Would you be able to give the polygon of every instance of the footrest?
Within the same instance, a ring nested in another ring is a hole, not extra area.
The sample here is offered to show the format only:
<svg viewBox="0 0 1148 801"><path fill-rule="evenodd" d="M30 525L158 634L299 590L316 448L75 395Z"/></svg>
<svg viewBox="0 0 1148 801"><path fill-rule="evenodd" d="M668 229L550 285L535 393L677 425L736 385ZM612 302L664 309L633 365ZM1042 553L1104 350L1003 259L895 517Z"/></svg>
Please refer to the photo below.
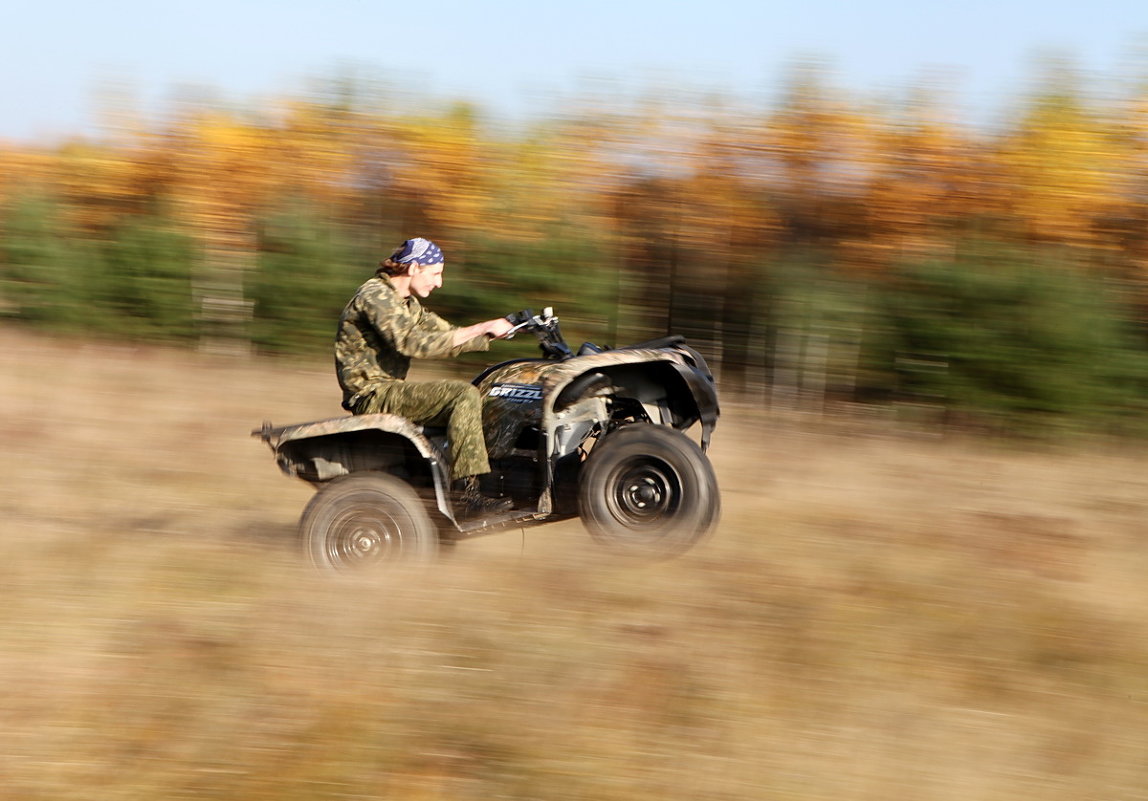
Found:
<svg viewBox="0 0 1148 801"><path fill-rule="evenodd" d="M481 533L485 530L492 530L518 523L522 523L547 517L548 515L540 514L535 510L510 510L503 513L486 518L471 520L467 520L457 524L459 532L466 535Z"/></svg>

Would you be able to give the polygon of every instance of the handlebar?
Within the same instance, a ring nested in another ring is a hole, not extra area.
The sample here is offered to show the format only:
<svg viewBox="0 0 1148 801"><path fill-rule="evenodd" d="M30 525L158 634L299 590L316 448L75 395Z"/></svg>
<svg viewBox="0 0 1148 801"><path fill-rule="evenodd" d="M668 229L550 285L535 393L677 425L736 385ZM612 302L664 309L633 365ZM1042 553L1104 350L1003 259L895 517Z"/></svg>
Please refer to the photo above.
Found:
<svg viewBox="0 0 1148 801"><path fill-rule="evenodd" d="M514 326L502 338L510 340L520 331L527 329L534 331L548 331L557 329L558 319L553 313L552 307L546 307L540 315L535 315L531 309L525 309L508 315L504 318Z"/></svg>
<svg viewBox="0 0 1148 801"><path fill-rule="evenodd" d="M552 307L546 307L538 316L529 308L506 316L506 320L512 324L512 328L502 338L510 340L520 331L528 330L536 334L541 349L546 358L555 359L565 359L573 355L566 343L559 328L559 319L554 315Z"/></svg>
<svg viewBox="0 0 1148 801"><path fill-rule="evenodd" d="M529 331L535 334L544 357L548 359L561 360L572 358L575 354L567 344L560 329L558 317L554 315L553 307L545 307L540 314L536 314L529 308L506 315L505 319L513 326L502 338L509 340L522 331ZM690 354L690 358L701 363L703 371L707 369L701 356L684 345L685 339L679 335L671 335L624 347L628 348L659 349L676 347ZM583 355L588 352L598 353L611 348L595 346L591 343L584 343L577 355Z"/></svg>

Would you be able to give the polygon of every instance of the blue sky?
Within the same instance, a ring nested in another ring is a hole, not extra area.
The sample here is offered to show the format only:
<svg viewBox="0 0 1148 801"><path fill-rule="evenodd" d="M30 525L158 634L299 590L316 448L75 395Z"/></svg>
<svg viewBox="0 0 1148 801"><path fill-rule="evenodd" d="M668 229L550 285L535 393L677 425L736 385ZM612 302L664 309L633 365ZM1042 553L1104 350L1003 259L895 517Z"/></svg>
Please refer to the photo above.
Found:
<svg viewBox="0 0 1148 801"><path fill-rule="evenodd" d="M795 60L814 57L829 63L838 84L865 93L896 93L931 73L943 72L962 106L987 116L1021 90L1043 51L1069 55L1085 71L1105 79L1148 71L1148 0L915 0L789 0L785 3L742 0L582 0L559 3L542 0L418 0L402 3L385 0L197 0L0 0L0 138L38 141L92 128L102 93L114 86L146 108L159 108L183 86L207 87L238 103L300 90L307 79L350 67L403 89L409 97L466 98L494 113L517 116L554 107L560 98L601 82L631 90L656 82L720 90L743 98L767 100Z"/></svg>

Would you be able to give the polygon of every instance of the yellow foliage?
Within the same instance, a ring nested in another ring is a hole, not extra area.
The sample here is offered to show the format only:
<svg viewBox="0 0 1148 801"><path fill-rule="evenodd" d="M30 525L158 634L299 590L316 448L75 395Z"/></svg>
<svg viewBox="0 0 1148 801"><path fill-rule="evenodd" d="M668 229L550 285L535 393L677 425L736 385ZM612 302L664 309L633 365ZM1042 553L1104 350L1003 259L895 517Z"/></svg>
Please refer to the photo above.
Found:
<svg viewBox="0 0 1148 801"><path fill-rule="evenodd" d="M582 105L521 135L501 135L484 125L474 109L461 105L415 117L368 113L290 97L269 108L244 112L204 109L185 112L165 126L122 132L109 142L76 140L52 148L0 147L0 201L35 187L60 197L73 224L94 237L137 214L171 213L211 251L251 251L256 220L286 202L300 202L331 220L379 226L381 214L396 215L392 223L446 241L464 241L481 232L526 242L573 230L608 236L657 236L687 248L710 248L725 241L737 253L766 253L780 241L809 241L837 247L844 266L870 270L906 254L929 252L964 230L988 227L1018 238L1087 247L1130 248L1127 221L1148 217L1148 96L1105 107L1085 103L1081 94L1046 86L1012 124L999 131L971 129L936 103L921 102L896 111L851 101L805 74L778 108L768 112L717 101L654 97L631 105Z"/></svg>
<svg viewBox="0 0 1148 801"><path fill-rule="evenodd" d="M1117 186L1122 166L1127 163L1125 145L1104 122L1071 98L1053 97L1041 98L1003 142L996 155L1005 182L1011 189L1010 215L1023 224L1025 234L1031 239L1089 245L1095 243L1093 226L1096 215L1108 202Z"/></svg>

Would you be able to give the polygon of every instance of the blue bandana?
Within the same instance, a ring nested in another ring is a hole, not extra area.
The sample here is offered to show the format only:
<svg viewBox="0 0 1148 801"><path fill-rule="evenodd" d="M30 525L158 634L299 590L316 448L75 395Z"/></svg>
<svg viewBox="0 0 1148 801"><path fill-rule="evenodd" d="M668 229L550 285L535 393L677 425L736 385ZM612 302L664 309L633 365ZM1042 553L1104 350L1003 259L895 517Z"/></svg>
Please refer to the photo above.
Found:
<svg viewBox="0 0 1148 801"><path fill-rule="evenodd" d="M419 237L406 240L403 244L390 258L394 261L401 264L408 264L414 262L424 266L438 264L444 262L444 257L440 248L432 242L424 238Z"/></svg>

